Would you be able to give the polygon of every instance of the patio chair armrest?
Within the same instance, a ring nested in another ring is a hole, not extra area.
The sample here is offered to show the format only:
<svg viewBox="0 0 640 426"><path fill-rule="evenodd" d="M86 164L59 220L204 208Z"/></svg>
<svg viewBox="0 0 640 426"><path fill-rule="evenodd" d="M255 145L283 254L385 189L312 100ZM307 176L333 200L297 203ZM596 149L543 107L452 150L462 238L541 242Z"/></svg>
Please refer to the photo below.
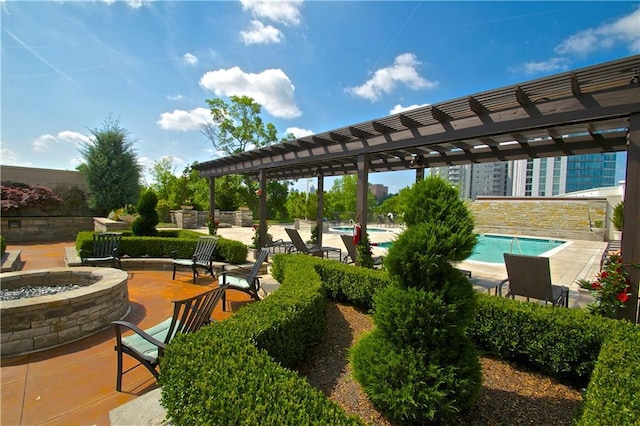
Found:
<svg viewBox="0 0 640 426"><path fill-rule="evenodd" d="M84 249L79 249L78 252L78 254L80 257L82 259L90 257L90 254L88 250Z"/></svg>
<svg viewBox="0 0 640 426"><path fill-rule="evenodd" d="M505 284L509 282L509 280L508 278L501 280L498 286L498 295L501 296L502 296L502 289L504 285ZM509 293L508 292L505 296L505 297L509 295Z"/></svg>
<svg viewBox="0 0 640 426"><path fill-rule="evenodd" d="M170 254L172 259L176 259L177 258L178 250L172 250Z"/></svg>
<svg viewBox="0 0 640 426"><path fill-rule="evenodd" d="M122 332L122 327L134 331L138 335L162 350L164 350L166 347L165 343L158 340L137 326L131 323L124 321L113 321L112 323L116 328L116 332L119 337Z"/></svg>
<svg viewBox="0 0 640 426"><path fill-rule="evenodd" d="M256 275L252 275L248 273L245 273L234 270L230 270L232 271L225 271L220 274L223 278L223 283L224 281L224 277L228 276L226 275L233 276L238 276L254 279L256 278L261 280L262 276Z"/></svg>

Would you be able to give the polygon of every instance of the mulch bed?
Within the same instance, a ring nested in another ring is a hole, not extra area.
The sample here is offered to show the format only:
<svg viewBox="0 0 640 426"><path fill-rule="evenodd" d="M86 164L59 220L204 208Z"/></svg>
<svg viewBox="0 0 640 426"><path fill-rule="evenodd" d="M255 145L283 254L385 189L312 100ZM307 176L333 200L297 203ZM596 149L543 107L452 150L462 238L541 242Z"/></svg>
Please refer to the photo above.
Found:
<svg viewBox="0 0 640 426"><path fill-rule="evenodd" d="M458 425L570 425L583 399L580 391L564 385L542 374L523 370L506 362L486 357L480 357L483 373L483 385L474 408L461 416ZM347 305L330 302L327 314L327 331L311 357L299 370L300 374L304 375L312 385L319 389L350 413L359 416L369 424L383 426L394 425L372 406L367 396L352 376L348 355L349 348L364 334L373 328L371 317Z"/></svg>

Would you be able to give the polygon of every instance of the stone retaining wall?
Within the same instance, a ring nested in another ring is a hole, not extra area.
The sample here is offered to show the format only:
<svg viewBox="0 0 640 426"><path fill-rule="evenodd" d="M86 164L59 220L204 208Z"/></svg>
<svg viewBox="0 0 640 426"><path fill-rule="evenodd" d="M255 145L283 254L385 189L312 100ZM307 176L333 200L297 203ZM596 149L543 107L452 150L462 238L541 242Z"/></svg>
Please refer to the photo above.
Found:
<svg viewBox="0 0 640 426"><path fill-rule="evenodd" d="M0 223L0 232L6 239L8 243L50 241L75 240L76 236L78 232L93 229L93 217L42 217L2 216Z"/></svg>
<svg viewBox="0 0 640 426"><path fill-rule="evenodd" d="M524 235L596 241L605 241L606 228L610 223L607 216L607 198L562 198L500 197L480 197L469 205L475 217L475 231L481 233L495 233L513 235Z"/></svg>
<svg viewBox="0 0 640 426"><path fill-rule="evenodd" d="M80 268L54 268L47 270L3 273L1 277L3 286L19 287L34 284L38 285L85 284L89 281L96 281L79 289L40 297L0 302L0 329L1 335L0 356L5 357L44 349L70 342L95 333L109 326L112 321L122 319L127 314L129 307L127 282L128 276L127 272L111 268L78 267Z"/></svg>

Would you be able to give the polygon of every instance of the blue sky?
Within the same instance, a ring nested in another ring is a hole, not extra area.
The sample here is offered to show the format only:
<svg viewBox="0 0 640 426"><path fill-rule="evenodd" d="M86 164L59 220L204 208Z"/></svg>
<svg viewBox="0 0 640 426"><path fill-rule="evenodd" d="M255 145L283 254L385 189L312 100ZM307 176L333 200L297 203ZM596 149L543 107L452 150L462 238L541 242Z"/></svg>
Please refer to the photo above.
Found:
<svg viewBox="0 0 640 426"><path fill-rule="evenodd" d="M247 94L263 105L263 120L274 123L282 137L289 132L302 136L367 121L420 105L431 104L540 77L640 53L640 11L638 2L468 2L252 1L69 1L43 2L1 1L1 164L72 170L82 161L76 144L90 137L89 129L99 129L109 114L131 133L140 162L147 168L164 157L173 157L178 172L194 161L207 161L219 155L198 129L209 117L205 99ZM387 184L394 193L414 179L414 172L370 174L370 182ZM299 182L295 187L304 190L307 182Z"/></svg>

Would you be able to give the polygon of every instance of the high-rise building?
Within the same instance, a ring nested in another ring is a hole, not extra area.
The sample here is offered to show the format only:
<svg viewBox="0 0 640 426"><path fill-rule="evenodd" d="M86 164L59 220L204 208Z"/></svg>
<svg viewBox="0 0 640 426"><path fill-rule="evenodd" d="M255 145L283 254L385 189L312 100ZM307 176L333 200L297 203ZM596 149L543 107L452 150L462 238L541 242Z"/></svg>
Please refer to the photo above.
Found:
<svg viewBox="0 0 640 426"><path fill-rule="evenodd" d="M616 153L602 153L600 154L577 155L573 156L523 160L514 161L513 196L553 196L562 195L566 193L602 187L616 186Z"/></svg>
<svg viewBox="0 0 640 426"><path fill-rule="evenodd" d="M381 202L388 194L388 188L386 185L378 184L370 184L369 187L374 196L378 202Z"/></svg>
<svg viewBox="0 0 640 426"><path fill-rule="evenodd" d="M430 174L441 176L459 188L461 198L468 198L475 199L479 196L500 196L511 195L511 179L508 162L497 162L493 163L485 163L451 166L434 168L430 169Z"/></svg>

